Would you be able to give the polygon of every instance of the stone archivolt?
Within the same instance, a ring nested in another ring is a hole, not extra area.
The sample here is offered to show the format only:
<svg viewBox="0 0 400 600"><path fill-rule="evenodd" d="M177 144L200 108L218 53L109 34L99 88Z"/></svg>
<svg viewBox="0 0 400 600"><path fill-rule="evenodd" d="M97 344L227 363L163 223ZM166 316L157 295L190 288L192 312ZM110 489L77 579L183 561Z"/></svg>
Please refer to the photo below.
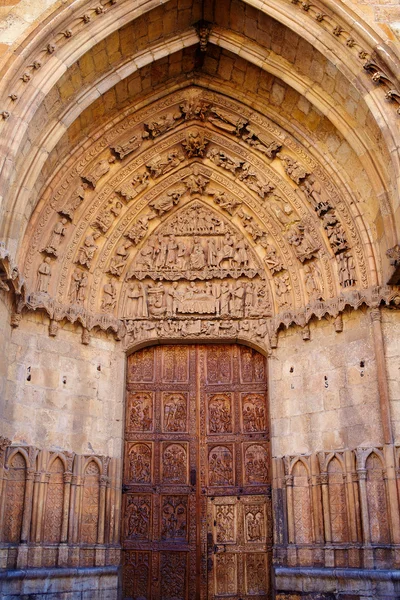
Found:
<svg viewBox="0 0 400 600"><path fill-rule="evenodd" d="M124 320L149 319L149 330L159 327L154 320L167 318L175 322L166 329L183 333L176 319L187 319L187 331L238 331L242 324L229 327L227 317L268 320L269 337L280 327L276 323L307 322L309 315L325 312L331 313L330 305L345 292L367 290L375 284L374 274L368 271L365 245L349 209L352 198L343 195L318 163L296 141L264 117L216 93L187 90L177 92L120 122L115 133L107 133L71 167L66 166L53 184L53 196L39 204L36 228L27 240L24 273L31 291L26 307L45 309L55 321L63 319L78 320L87 330L97 326L124 336ZM221 314L221 288L229 286L228 314ZM206 316L218 318L218 326L204 326ZM225 284L225 278L238 281Z"/></svg>

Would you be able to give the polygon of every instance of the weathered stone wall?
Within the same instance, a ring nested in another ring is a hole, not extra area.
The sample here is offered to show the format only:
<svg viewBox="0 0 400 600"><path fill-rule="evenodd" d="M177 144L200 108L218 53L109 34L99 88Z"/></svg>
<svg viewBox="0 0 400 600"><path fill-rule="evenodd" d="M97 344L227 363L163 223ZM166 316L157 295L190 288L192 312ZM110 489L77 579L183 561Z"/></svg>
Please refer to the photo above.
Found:
<svg viewBox="0 0 400 600"><path fill-rule="evenodd" d="M374 348L369 315L363 311L344 313L343 320L343 332L336 333L332 322L325 320L310 323L311 339L303 342L301 330L291 329L280 333L278 347L274 352L269 362L270 376L270 401L273 455L278 456L288 454L379 444L382 440Z"/></svg>
<svg viewBox="0 0 400 600"><path fill-rule="evenodd" d="M95 453L113 457L120 457L124 403L125 368L124 354L112 338L103 333L92 337L89 345L82 345L80 327L66 325L58 332L57 337L50 337L48 332L49 324L48 318L37 314L24 316L20 326L13 331L7 354L7 382L3 415L4 427L2 434L8 437L15 443L34 445L40 448L66 450L84 454Z"/></svg>

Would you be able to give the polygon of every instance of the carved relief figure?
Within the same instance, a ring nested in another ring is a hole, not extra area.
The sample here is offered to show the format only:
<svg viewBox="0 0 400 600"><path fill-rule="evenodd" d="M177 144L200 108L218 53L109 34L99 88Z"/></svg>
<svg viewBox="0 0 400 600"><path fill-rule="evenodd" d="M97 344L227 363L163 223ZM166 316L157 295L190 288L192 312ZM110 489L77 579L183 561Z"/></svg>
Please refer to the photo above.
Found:
<svg viewBox="0 0 400 600"><path fill-rule="evenodd" d="M46 246L43 250L43 252L53 255L58 258L58 251L61 244L62 240L66 233L66 227L68 220L64 218L57 222L49 239Z"/></svg>
<svg viewBox="0 0 400 600"><path fill-rule="evenodd" d="M323 299L323 281L321 271L316 263L310 263L305 265L304 270L304 274L305 288L308 294L309 302L314 302L314 301Z"/></svg>
<svg viewBox="0 0 400 600"><path fill-rule="evenodd" d="M149 137L153 139L167 132L175 127L181 117L181 113L168 113L164 115L159 115L155 120L144 123L145 129Z"/></svg>
<svg viewBox="0 0 400 600"><path fill-rule="evenodd" d="M329 199L322 187L320 182L311 174L306 180L302 182L300 188L304 193L320 218L325 213L332 209Z"/></svg>
<svg viewBox="0 0 400 600"><path fill-rule="evenodd" d="M233 461L232 452L226 447L222 446L218 446L211 449L209 455L209 482L210 486L219 486L234 485L233 472Z"/></svg>
<svg viewBox="0 0 400 600"><path fill-rule="evenodd" d="M174 150L170 152L165 158L160 156L156 157L149 163L146 166L150 173L153 178L157 178L169 172L180 165L180 163L184 161L185 157L178 150Z"/></svg>
<svg viewBox="0 0 400 600"><path fill-rule="evenodd" d="M288 273L284 272L282 275L275 277L274 282L275 280L275 291L279 308L285 308L290 306L290 290L291 292L290 279Z"/></svg>
<svg viewBox="0 0 400 600"><path fill-rule="evenodd" d="M128 318L132 319L141 318L147 318L148 314L147 293L145 285L141 283L134 284L129 285L126 296L125 314Z"/></svg>
<svg viewBox="0 0 400 600"><path fill-rule="evenodd" d="M148 539L150 534L151 502L150 496L135 495L129 494L126 498L125 521L125 525L126 539Z"/></svg>
<svg viewBox="0 0 400 600"><path fill-rule="evenodd" d="M175 540L186 540L187 536L187 508L188 500L187 496L169 496L163 497L162 512L161 535L162 539Z"/></svg>
<svg viewBox="0 0 400 600"><path fill-rule="evenodd" d="M196 194L203 194L209 182L209 178L199 173L194 170L192 174L190 175L184 180L187 190L191 195Z"/></svg>
<svg viewBox="0 0 400 600"><path fill-rule="evenodd" d="M88 277L87 273L78 269L75 269L71 277L71 280L69 294L69 300L70 304L76 304L81 305L85 302L87 288L88 284Z"/></svg>
<svg viewBox="0 0 400 600"><path fill-rule="evenodd" d="M119 201L115 202L111 200L107 205L103 207L96 217L92 224L92 227L99 230L104 234L106 233L111 226L115 218L120 214L123 207L122 203Z"/></svg>
<svg viewBox="0 0 400 600"><path fill-rule="evenodd" d="M209 195L213 196L214 202L229 213L232 216L236 208L241 205L241 201L234 198L228 195L224 192L220 190L213 190L208 190Z"/></svg>
<svg viewBox="0 0 400 600"><path fill-rule="evenodd" d="M103 311L110 311L114 309L116 304L116 297L117 291L114 283L111 278L103 287L103 297L101 307Z"/></svg>
<svg viewBox="0 0 400 600"><path fill-rule="evenodd" d="M90 184L94 188L95 188L99 180L106 174L110 171L110 166L115 160L114 156L109 159L104 159L98 162L86 175L82 175L82 180Z"/></svg>
<svg viewBox="0 0 400 600"><path fill-rule="evenodd" d="M228 155L222 150L218 150L217 148L213 147L207 154L207 158L213 162L216 165L224 169L229 171L236 176L236 171L240 170L245 161L237 159Z"/></svg>
<svg viewBox="0 0 400 600"><path fill-rule="evenodd" d="M121 160L128 155L137 149L142 145L143 139L141 135L131 135L128 139L120 141L120 142L112 146L111 145L111 149L118 155Z"/></svg>
<svg viewBox="0 0 400 600"><path fill-rule="evenodd" d="M131 181L126 182L121 185L121 187L116 191L128 202L135 198L148 187L150 178L149 172L145 171L144 172L136 174Z"/></svg>
<svg viewBox="0 0 400 600"><path fill-rule="evenodd" d="M146 214L138 220L127 233L126 237L131 240L134 245L137 245L143 238L147 232L148 228L148 224L150 220L154 218L157 215L153 212Z"/></svg>
<svg viewBox="0 0 400 600"><path fill-rule="evenodd" d="M228 543L233 543L236 541L235 530L235 510L233 505L224 505L216 505L215 509L216 535L216 540L217 544Z"/></svg>
<svg viewBox="0 0 400 600"><path fill-rule="evenodd" d="M80 540L82 543L93 544L97 543L97 534L99 514L100 492L99 484L100 480L100 470L98 464L93 460L91 460L85 470L83 488L82 510Z"/></svg>
<svg viewBox="0 0 400 600"><path fill-rule="evenodd" d="M169 394L164 396L164 409L163 422L164 430L168 432L183 432L187 430L187 402L185 396L179 393Z"/></svg>
<svg viewBox="0 0 400 600"><path fill-rule="evenodd" d="M131 446L128 457L129 465L129 480L133 483L151 483L151 449L149 445L141 443L138 443Z"/></svg>
<svg viewBox="0 0 400 600"><path fill-rule="evenodd" d="M193 129L186 132L186 140L181 143L185 151L188 158L192 158L196 156L200 157L204 157L206 148L209 142L205 139L203 130Z"/></svg>
<svg viewBox="0 0 400 600"><path fill-rule="evenodd" d="M288 176L298 185L300 184L302 180L306 178L309 174L302 165L292 158L288 156L279 156L284 164L284 169Z"/></svg>
<svg viewBox="0 0 400 600"><path fill-rule="evenodd" d="M253 484L263 484L268 482L268 454L266 448L263 446L254 444L248 447L245 452L244 466L246 483Z"/></svg>
<svg viewBox="0 0 400 600"><path fill-rule="evenodd" d="M251 190L256 192L259 197L263 199L273 190L275 186L261 179L253 168L250 163L246 162L241 166L241 171L238 176L238 179L244 183Z"/></svg>
<svg viewBox="0 0 400 600"><path fill-rule="evenodd" d="M71 195L71 196L67 202L63 207L63 208L58 211L61 215L65 215L67 217L72 221L74 214L76 210L83 201L85 196L85 191L87 188L87 184L81 182L76 188Z"/></svg>
<svg viewBox="0 0 400 600"><path fill-rule="evenodd" d="M243 431L246 433L250 433L262 431L267 431L267 421L265 397L263 395L255 394L247 394L243 399Z"/></svg>
<svg viewBox="0 0 400 600"><path fill-rule="evenodd" d="M38 272L36 290L42 293L48 293L48 289L50 281L51 273L51 266L50 268L51 261L50 257L46 257L43 261L38 268Z"/></svg>
<svg viewBox="0 0 400 600"><path fill-rule="evenodd" d="M166 483L185 484L187 479L187 459L186 450L181 444L170 444L164 448L162 462L163 481Z"/></svg>
<svg viewBox="0 0 400 600"><path fill-rule="evenodd" d="M262 507L258 505L251 505L245 507L245 519L246 539L251 542L262 542L265 537L265 530L264 515Z"/></svg>
<svg viewBox="0 0 400 600"><path fill-rule="evenodd" d="M315 241L310 234L309 229L304 223L296 223L290 229L286 237L289 243L293 246L296 256L302 263L317 255L320 247Z"/></svg>
<svg viewBox="0 0 400 600"><path fill-rule="evenodd" d="M219 394L211 397L208 404L209 432L212 433L228 433L232 432L231 398L228 394Z"/></svg>
<svg viewBox="0 0 400 600"><path fill-rule="evenodd" d="M132 242L128 240L121 244L117 246L116 250L115 255L111 260L110 265L108 272L118 277L122 274L123 270L125 267L129 257L128 249L132 246Z"/></svg>
<svg viewBox="0 0 400 600"><path fill-rule="evenodd" d="M344 251L348 249L348 245L345 232L343 227L333 210L330 210L324 214L323 219L323 225L328 237L331 246L334 253L337 254Z"/></svg>
<svg viewBox="0 0 400 600"><path fill-rule="evenodd" d="M141 393L129 394L128 399L128 415L129 413L128 429L132 431L150 431L152 428L152 407L153 403L151 394L147 392L139 392Z"/></svg>
<svg viewBox="0 0 400 600"><path fill-rule="evenodd" d="M178 203L181 197L185 192L182 188L168 192L165 196L162 196L153 200L149 204L149 206L154 209L159 217L168 212Z"/></svg>
<svg viewBox="0 0 400 600"><path fill-rule="evenodd" d="M86 236L83 246L80 247L76 261L79 264L88 268L91 266L91 262L98 247L95 243L95 234L90 234Z"/></svg>
<svg viewBox="0 0 400 600"><path fill-rule="evenodd" d="M336 256L338 266L338 270L339 280L342 287L346 288L355 285L356 281L356 272L354 260L352 254L348 253L342 253Z"/></svg>

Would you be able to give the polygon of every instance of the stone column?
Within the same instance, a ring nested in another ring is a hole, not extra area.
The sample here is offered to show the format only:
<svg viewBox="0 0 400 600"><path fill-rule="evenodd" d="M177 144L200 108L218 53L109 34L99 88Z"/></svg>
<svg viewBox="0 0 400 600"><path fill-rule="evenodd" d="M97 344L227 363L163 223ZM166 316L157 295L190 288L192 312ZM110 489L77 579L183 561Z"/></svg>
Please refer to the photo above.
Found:
<svg viewBox="0 0 400 600"><path fill-rule="evenodd" d="M328 488L329 477L327 472L322 472L319 477L319 482L321 486L322 497L323 515L324 530L325 542L330 543L332 542L331 523L330 513L329 496L329 486Z"/></svg>
<svg viewBox="0 0 400 600"><path fill-rule="evenodd" d="M285 480L287 500L287 505L288 527L288 541L290 545L295 543L294 515L293 498L293 484L294 480L293 475L286 475Z"/></svg>
<svg viewBox="0 0 400 600"><path fill-rule="evenodd" d="M364 545L370 545L370 529L368 508L367 493L366 483L367 473L366 469L359 468L357 471L359 487L360 494L362 531L363 541Z"/></svg>
<svg viewBox="0 0 400 600"><path fill-rule="evenodd" d="M25 492L23 514L21 533L21 543L27 543L29 539L30 528L31 526L33 490L35 473L34 469L30 467L27 470Z"/></svg>
<svg viewBox="0 0 400 600"><path fill-rule="evenodd" d="M371 319L377 371L378 390L380 403L380 409L382 425L383 438L384 444L393 444L393 436L390 409L390 402L386 366L385 352L381 320L381 312L379 308L375 308L370 311Z"/></svg>
<svg viewBox="0 0 400 600"><path fill-rule="evenodd" d="M99 506L99 516L98 525L97 544L104 544L104 529L105 519L106 497L106 487L108 482L108 478L104 475L100 477L100 483Z"/></svg>
<svg viewBox="0 0 400 600"><path fill-rule="evenodd" d="M399 499L397 491L396 472L396 462L395 447L392 445L386 445L383 450L384 452L386 470L386 484L390 521L391 527L392 543L396 544L400 544L400 516Z"/></svg>
<svg viewBox="0 0 400 600"><path fill-rule="evenodd" d="M61 543L67 543L68 539L69 510L70 508L71 490L72 472L65 471L63 477L64 481L63 500L63 514L62 518L61 539Z"/></svg>

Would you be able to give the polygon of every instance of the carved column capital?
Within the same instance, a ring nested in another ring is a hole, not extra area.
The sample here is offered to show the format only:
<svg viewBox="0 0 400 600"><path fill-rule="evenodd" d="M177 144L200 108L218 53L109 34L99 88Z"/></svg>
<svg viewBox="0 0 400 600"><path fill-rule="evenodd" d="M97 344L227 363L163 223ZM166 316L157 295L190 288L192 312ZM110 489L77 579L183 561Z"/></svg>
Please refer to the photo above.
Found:
<svg viewBox="0 0 400 600"><path fill-rule="evenodd" d="M27 481L31 481L35 480L37 474L38 475L40 476L40 473L36 473L34 469L32 468L28 468L26 474L26 479Z"/></svg>
<svg viewBox="0 0 400 600"><path fill-rule="evenodd" d="M324 472L317 476L317 484L322 485L327 485L329 480L328 473Z"/></svg>
<svg viewBox="0 0 400 600"><path fill-rule="evenodd" d="M356 474L358 477L357 476L358 481L365 481L367 477L367 470L365 469L359 469Z"/></svg>
<svg viewBox="0 0 400 600"><path fill-rule="evenodd" d="M372 322L378 321L379 323L381 320L381 312L379 308L372 308L370 311L370 317Z"/></svg>
<svg viewBox="0 0 400 600"><path fill-rule="evenodd" d="M284 479L285 481L285 485L288 487L292 487L293 485L294 479L293 475L286 475Z"/></svg>
<svg viewBox="0 0 400 600"><path fill-rule="evenodd" d="M73 476L71 472L64 472L63 477L64 483L66 484L70 484L72 480Z"/></svg>

